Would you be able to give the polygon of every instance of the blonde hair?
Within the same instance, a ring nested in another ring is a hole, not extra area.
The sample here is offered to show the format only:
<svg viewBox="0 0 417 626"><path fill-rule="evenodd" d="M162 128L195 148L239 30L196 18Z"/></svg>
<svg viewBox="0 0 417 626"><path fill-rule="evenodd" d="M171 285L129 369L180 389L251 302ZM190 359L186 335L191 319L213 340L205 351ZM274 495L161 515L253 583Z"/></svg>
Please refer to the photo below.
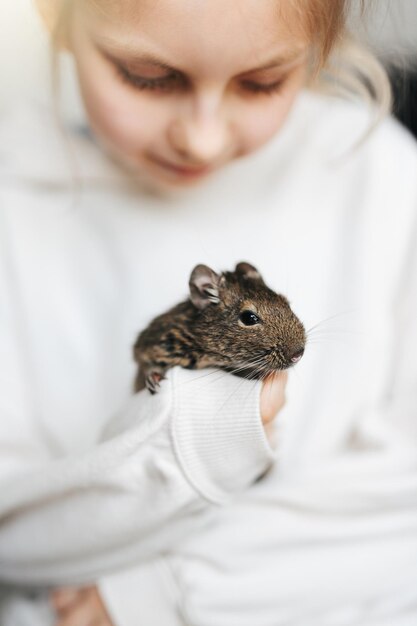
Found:
<svg viewBox="0 0 417 626"><path fill-rule="evenodd" d="M359 8L359 14L363 19L366 12L372 9L372 0L284 0L278 9L281 16L288 19L289 29L294 23L294 12L297 16L297 28L302 29L311 42L311 50L310 71L307 86L311 90L365 101L373 113L373 119L366 136L384 116L391 111L392 97L390 82L386 71L373 53L364 45L355 39L349 32L347 24L352 8ZM43 15L49 22L54 50L58 49L62 43L71 5L76 0L35 0ZM118 0L82 0L104 10L117 5Z"/></svg>
<svg viewBox="0 0 417 626"><path fill-rule="evenodd" d="M312 53L308 87L317 92L365 101L373 113L373 121L366 135L367 136L379 121L390 112L392 104L392 93L388 74L381 63L368 47L355 38L349 31L348 24L354 8L363 21L373 7L373 0L285 0L281 14L288 17L289 28L294 17L294 11L298 15L297 26L302 28L306 37L310 40Z"/></svg>

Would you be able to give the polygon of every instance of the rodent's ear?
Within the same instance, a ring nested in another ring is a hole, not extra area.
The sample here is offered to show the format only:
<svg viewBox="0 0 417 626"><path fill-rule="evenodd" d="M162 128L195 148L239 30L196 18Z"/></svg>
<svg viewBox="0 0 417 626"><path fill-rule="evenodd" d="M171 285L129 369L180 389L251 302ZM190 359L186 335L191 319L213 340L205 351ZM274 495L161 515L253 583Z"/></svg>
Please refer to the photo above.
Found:
<svg viewBox="0 0 417 626"><path fill-rule="evenodd" d="M256 280L263 282L262 277L256 268L250 264L246 262L241 262L236 265L235 271L239 276Z"/></svg>
<svg viewBox="0 0 417 626"><path fill-rule="evenodd" d="M219 293L219 282L221 277L210 268L207 266L199 264L195 267L192 272L189 280L190 294L191 301L197 308L202 310L211 304L217 304L220 302Z"/></svg>

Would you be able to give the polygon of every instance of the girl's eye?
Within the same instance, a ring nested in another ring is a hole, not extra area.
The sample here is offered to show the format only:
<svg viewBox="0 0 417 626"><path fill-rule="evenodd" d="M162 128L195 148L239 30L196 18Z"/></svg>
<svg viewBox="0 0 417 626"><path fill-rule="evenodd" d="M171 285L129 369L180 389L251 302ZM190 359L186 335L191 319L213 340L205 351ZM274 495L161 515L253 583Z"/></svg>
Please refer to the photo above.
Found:
<svg viewBox="0 0 417 626"><path fill-rule="evenodd" d="M252 326L261 322L260 318L252 311L248 310L246 310L240 313L239 320L246 326Z"/></svg>
<svg viewBox="0 0 417 626"><path fill-rule="evenodd" d="M250 81L244 81L241 83L244 89L256 94L271 94L279 91L284 83L284 79L282 78L272 83L266 84L258 83Z"/></svg>
<svg viewBox="0 0 417 626"><path fill-rule="evenodd" d="M141 90L145 90L165 92L169 92L186 87L186 80L179 74L173 73L157 78L151 78L143 77L132 74L122 65L116 64L117 71L122 80L135 88ZM282 78L277 81L267 84L263 84L250 81L243 81L241 84L245 90L255 94L270 94L278 92L281 88L284 81Z"/></svg>
<svg viewBox="0 0 417 626"><path fill-rule="evenodd" d="M142 90L155 90L167 92L177 89L184 86L184 79L179 75L174 73L164 76L156 78L150 78L137 76L132 74L124 67L118 64L117 63L116 68L118 73L122 80L137 89Z"/></svg>

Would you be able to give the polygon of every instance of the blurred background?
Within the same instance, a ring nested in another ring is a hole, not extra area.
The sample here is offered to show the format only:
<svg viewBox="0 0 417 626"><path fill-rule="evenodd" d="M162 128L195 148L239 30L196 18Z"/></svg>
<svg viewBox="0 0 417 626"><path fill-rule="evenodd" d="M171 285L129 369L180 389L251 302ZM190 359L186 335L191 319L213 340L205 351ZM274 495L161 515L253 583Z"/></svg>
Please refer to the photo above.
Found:
<svg viewBox="0 0 417 626"><path fill-rule="evenodd" d="M391 77L395 95L394 114L410 128L417 137L417 0L364 0L370 6L365 24L357 19L357 10L360 4L360 0L353 0L352 30L364 40L368 42L387 66ZM7 106L15 106L20 99L26 98L48 100L50 92L50 52L47 38L33 6L33 0L3 0L0 4L0 22L1 26L0 49L0 115ZM76 89L71 82L70 68L66 71L64 66L64 79L62 101L64 109L69 116L77 118L80 110ZM70 65L69 60L63 60L64 64Z"/></svg>

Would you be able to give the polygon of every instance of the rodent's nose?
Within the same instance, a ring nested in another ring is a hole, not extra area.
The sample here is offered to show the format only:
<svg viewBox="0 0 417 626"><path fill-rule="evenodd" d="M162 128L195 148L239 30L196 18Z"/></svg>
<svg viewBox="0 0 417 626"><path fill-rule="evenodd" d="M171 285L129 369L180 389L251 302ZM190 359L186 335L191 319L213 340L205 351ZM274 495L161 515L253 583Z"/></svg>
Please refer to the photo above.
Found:
<svg viewBox="0 0 417 626"><path fill-rule="evenodd" d="M304 347L297 347L294 351L289 354L289 360L293 363L295 363L299 361L302 357L304 353Z"/></svg>

